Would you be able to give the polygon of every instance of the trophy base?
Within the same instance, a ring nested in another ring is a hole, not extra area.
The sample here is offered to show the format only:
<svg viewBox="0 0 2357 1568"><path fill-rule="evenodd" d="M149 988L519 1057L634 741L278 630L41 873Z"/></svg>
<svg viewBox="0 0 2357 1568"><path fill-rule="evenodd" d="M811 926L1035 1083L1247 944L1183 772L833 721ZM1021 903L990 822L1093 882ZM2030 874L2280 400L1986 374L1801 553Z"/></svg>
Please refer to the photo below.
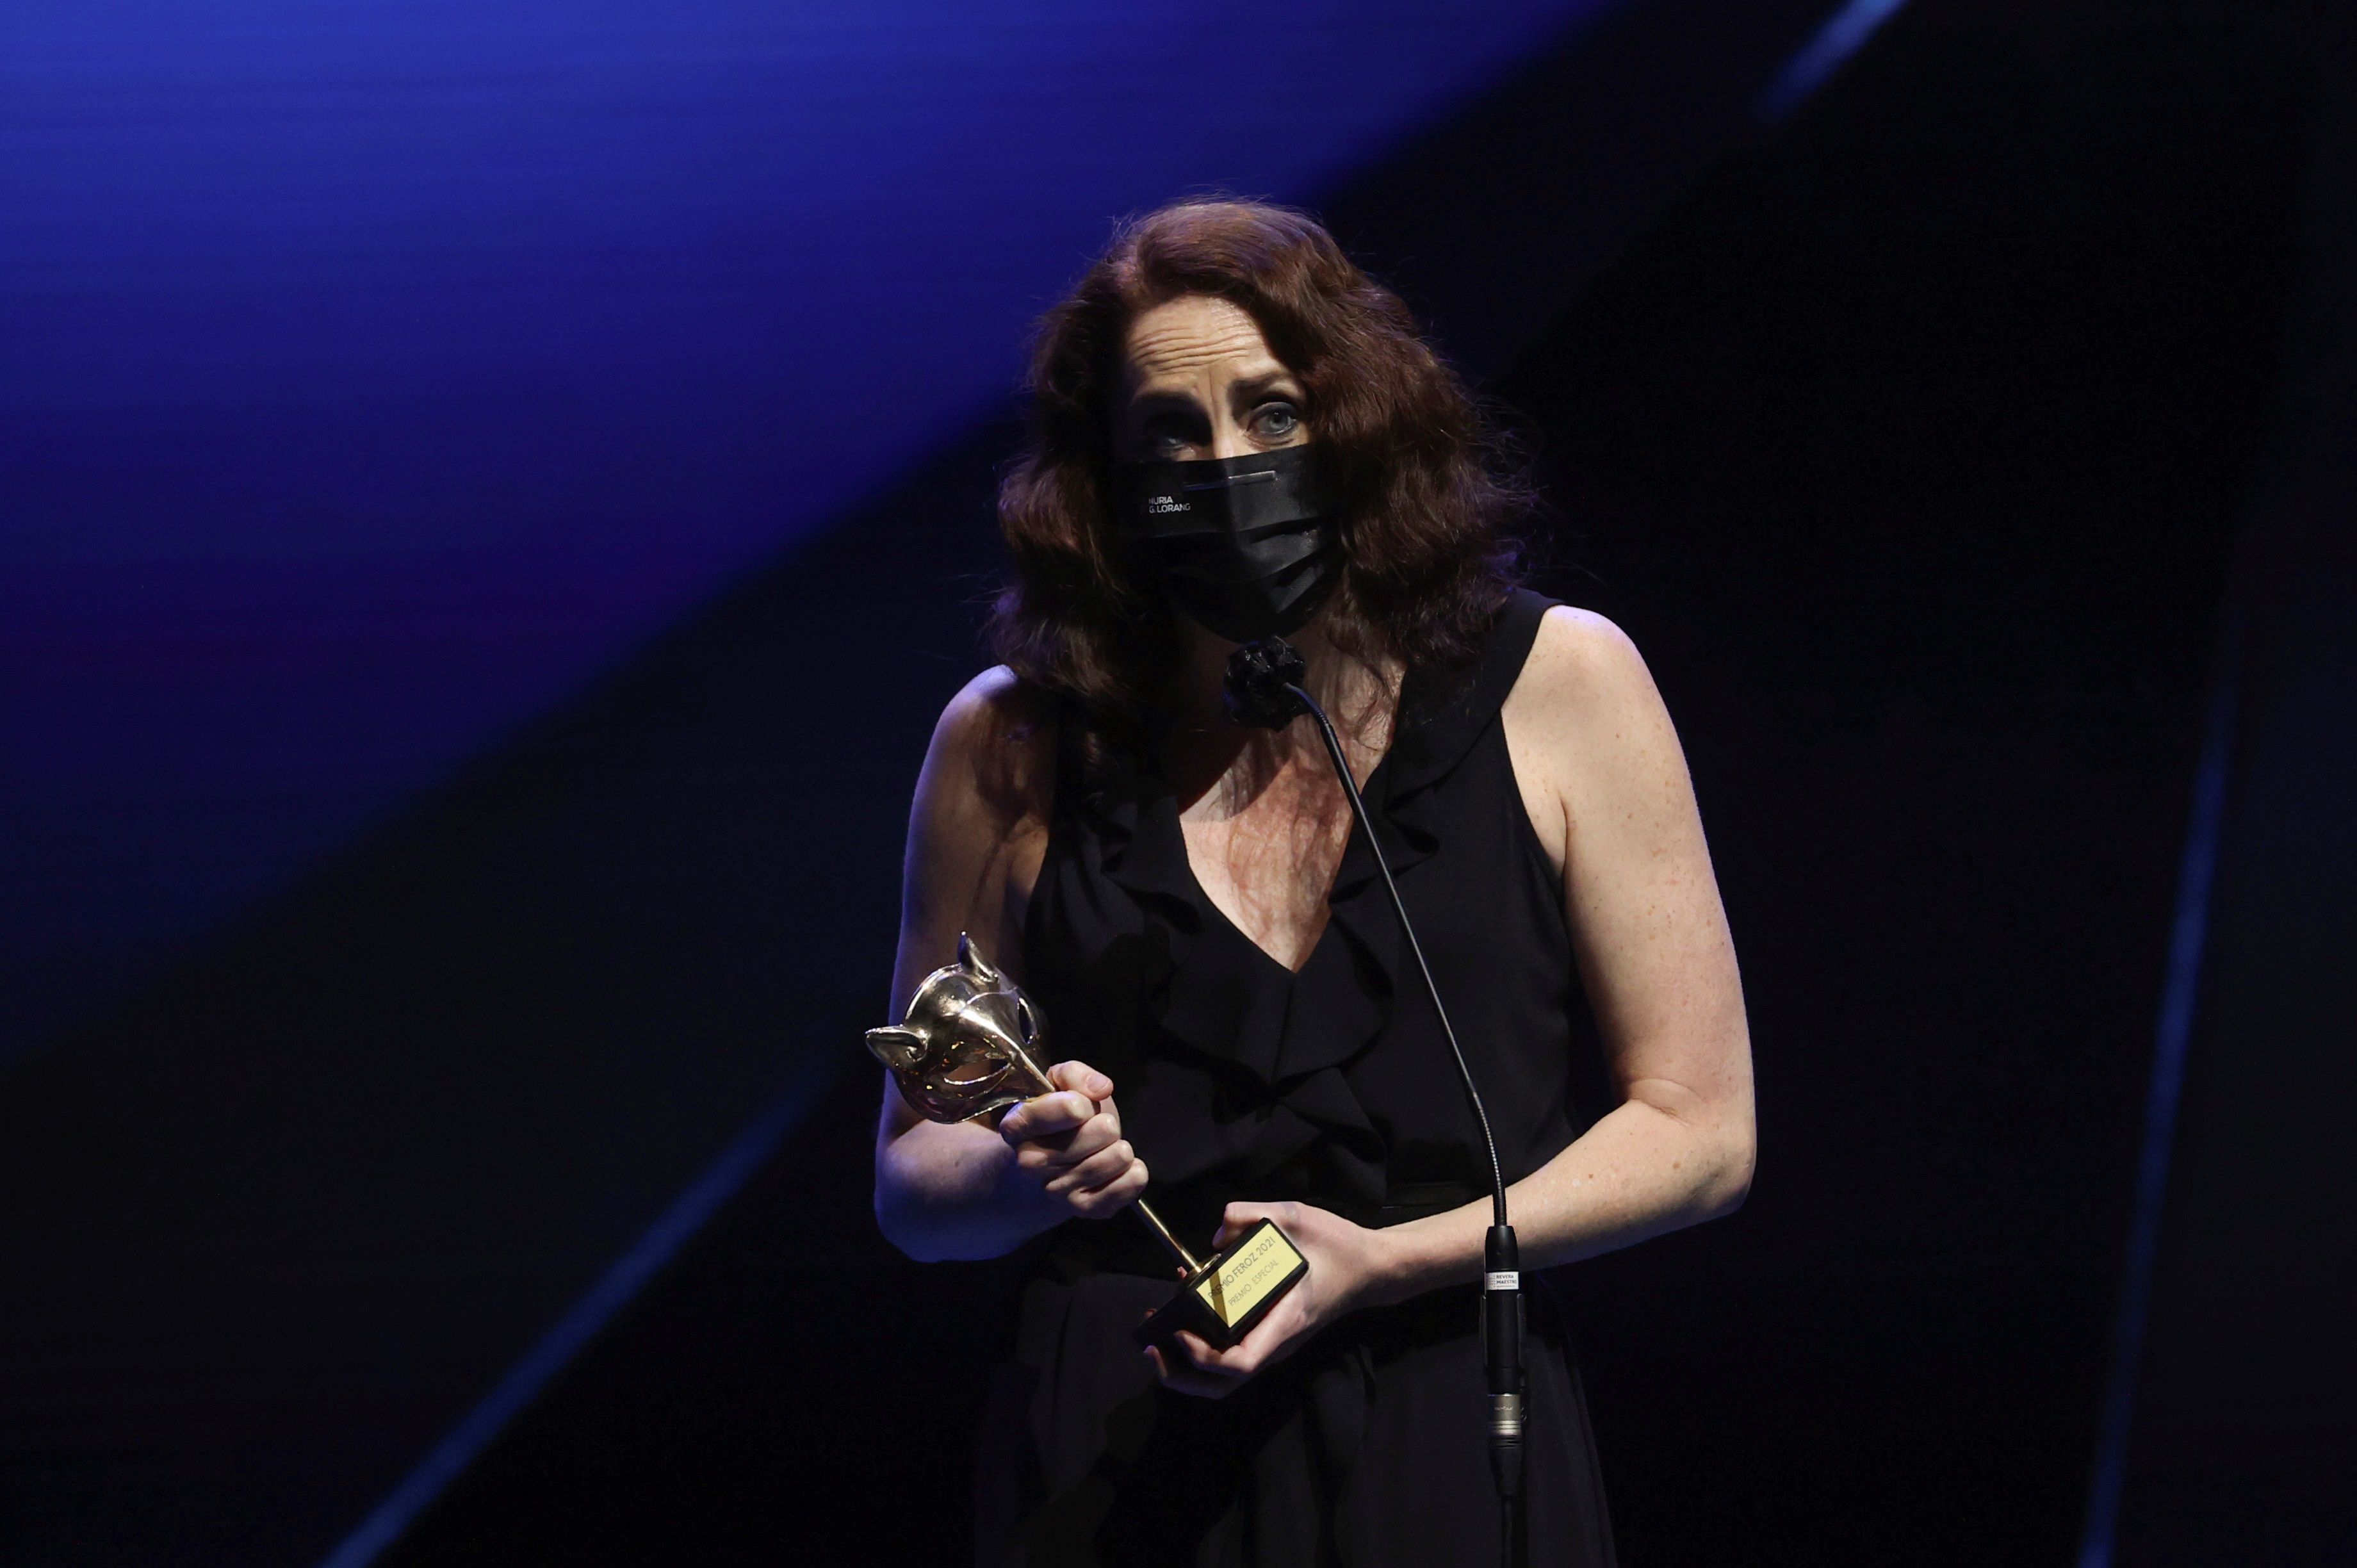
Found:
<svg viewBox="0 0 2357 1568"><path fill-rule="evenodd" d="M1190 1329L1216 1348L1228 1348L1243 1337L1308 1272L1308 1262L1274 1221L1264 1219L1181 1282L1174 1297L1140 1325L1134 1334L1139 1346L1159 1345L1174 1349L1178 1332Z"/></svg>

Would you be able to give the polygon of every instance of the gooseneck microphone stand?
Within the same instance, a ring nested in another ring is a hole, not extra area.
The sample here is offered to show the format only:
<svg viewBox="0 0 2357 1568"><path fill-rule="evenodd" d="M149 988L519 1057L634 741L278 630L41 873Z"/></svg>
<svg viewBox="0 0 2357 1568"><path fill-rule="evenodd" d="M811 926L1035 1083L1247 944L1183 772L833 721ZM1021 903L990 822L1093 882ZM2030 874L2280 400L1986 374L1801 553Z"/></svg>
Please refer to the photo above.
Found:
<svg viewBox="0 0 2357 1568"><path fill-rule="evenodd" d="M1490 1415L1490 1455L1501 1508L1501 1562L1512 1564L1515 1509L1523 1480L1525 1380L1522 1361L1523 1322L1517 1246L1509 1219L1506 1186L1489 1118L1338 736L1326 713L1303 687L1308 669L1303 656L1280 638L1275 636L1244 644L1229 659L1223 691L1231 717L1246 726L1282 731L1300 714L1311 716L1372 856L1456 1064L1489 1158L1494 1219L1485 1239L1485 1278L1482 1317Z"/></svg>

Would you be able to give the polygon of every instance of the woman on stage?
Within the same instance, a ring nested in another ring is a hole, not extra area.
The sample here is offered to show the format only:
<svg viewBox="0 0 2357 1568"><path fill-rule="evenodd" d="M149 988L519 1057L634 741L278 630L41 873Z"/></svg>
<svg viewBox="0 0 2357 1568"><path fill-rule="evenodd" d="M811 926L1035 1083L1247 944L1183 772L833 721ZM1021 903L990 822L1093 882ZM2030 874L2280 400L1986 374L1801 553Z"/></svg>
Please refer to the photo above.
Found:
<svg viewBox="0 0 2357 1568"><path fill-rule="evenodd" d="M917 1259L1029 1258L1015 1345L979 1437L978 1554L984 1564L1491 1565L1499 1555L1476 1303L1489 1211L1487 1160L1448 1052L1346 799L1311 725L1247 730L1222 711L1222 674L1238 642L1282 633L1308 659L1306 686L1331 714L1495 1127L1525 1271L1561 1265L1731 1211L1753 1170L1752 1075L1737 966L1678 740L1637 650L1609 622L1519 589L1509 536L1520 498L1488 470L1472 402L1392 295L1360 273L1308 218L1254 202L1191 202L1134 222L1043 323L1033 370L1037 435L999 500L1014 572L994 618L999 666L976 678L943 713L917 788L909 843L894 1015L965 932L1039 1004L1059 1089L985 1123L922 1121L888 1082L876 1157L877 1216L888 1237ZM1168 1263L1142 1225L1111 1221L1147 1184L1163 1216L1193 1243L1274 1217L1309 1261L1308 1275L1234 1348L1139 1352L1131 1331L1172 1289ZM1529 1297L1529 1442L1520 1546L1533 1564L1609 1564L1612 1543L1578 1381L1560 1323L1542 1289ZM1147 509L1139 476L1173 463L1207 483L1274 485L1250 527L1218 537L1175 532Z"/></svg>

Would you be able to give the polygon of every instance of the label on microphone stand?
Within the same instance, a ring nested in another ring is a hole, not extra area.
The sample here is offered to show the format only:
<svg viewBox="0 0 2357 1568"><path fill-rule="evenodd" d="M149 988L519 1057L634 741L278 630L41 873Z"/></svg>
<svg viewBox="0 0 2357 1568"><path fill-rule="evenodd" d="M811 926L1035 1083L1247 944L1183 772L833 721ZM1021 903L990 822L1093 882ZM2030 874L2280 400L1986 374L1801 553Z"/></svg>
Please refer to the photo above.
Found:
<svg viewBox="0 0 2357 1568"><path fill-rule="evenodd" d="M1519 1292L1519 1271L1489 1272L1485 1276L1487 1291L1494 1292Z"/></svg>

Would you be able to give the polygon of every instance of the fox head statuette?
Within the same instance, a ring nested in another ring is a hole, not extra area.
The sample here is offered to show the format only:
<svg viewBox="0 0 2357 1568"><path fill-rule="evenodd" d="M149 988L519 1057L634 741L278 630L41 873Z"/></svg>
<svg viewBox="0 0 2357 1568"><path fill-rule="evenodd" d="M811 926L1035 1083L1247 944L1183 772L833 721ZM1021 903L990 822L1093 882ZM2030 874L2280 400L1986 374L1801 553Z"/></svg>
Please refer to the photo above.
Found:
<svg viewBox="0 0 2357 1568"><path fill-rule="evenodd" d="M964 932L960 934L957 961L930 973L916 990L902 1024L866 1031L866 1047L892 1072L904 1098L927 1119L946 1122L973 1119L1050 1090L1032 1047L1045 1034L1036 1010L1011 980L987 963Z"/></svg>

